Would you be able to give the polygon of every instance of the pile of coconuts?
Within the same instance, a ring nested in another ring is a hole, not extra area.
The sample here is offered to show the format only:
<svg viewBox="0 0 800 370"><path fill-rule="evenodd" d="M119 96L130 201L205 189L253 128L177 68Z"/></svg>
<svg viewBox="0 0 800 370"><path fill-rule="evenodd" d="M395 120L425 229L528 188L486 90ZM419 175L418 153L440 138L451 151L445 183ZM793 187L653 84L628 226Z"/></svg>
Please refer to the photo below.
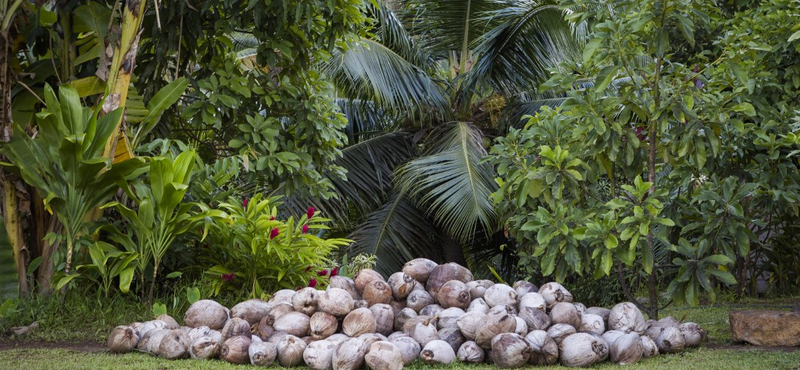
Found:
<svg viewBox="0 0 800 370"><path fill-rule="evenodd" d="M681 323L671 317L645 321L640 310L630 302L620 303L609 309L574 303L572 294L560 284L552 282L538 288L530 282L518 281L512 286L475 279L468 269L455 263L439 264L421 257L411 261L387 279L372 269L361 270L353 279L342 276L332 277L326 289L279 290L269 301L251 300L242 302L229 309L212 300L197 300L185 313L183 327L167 314L154 320L115 327L109 336L108 345L114 354L137 350L166 358L221 359L232 363L265 366L276 364L286 367L304 365L316 370L355 370L365 366L374 370L399 370L418 359L430 364L450 364L456 361L471 363L491 363L500 368L559 364L571 367L585 367L607 360L620 364L628 364L663 353L674 353L700 344L705 335L698 325L690 322Z"/></svg>

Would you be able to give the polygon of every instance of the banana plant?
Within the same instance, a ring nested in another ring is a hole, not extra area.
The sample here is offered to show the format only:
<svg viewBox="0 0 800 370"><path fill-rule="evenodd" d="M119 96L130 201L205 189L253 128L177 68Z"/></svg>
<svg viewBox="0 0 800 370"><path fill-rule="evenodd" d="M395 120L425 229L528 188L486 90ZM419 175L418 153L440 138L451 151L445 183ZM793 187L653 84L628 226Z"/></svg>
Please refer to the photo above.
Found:
<svg viewBox="0 0 800 370"><path fill-rule="evenodd" d="M123 185L143 172L145 163L142 159L133 158L112 165L111 160L103 158L103 149L123 111L118 109L98 118L102 103L95 109L82 106L78 93L71 85L65 84L59 88L58 98L50 86L46 84L44 93L46 109L37 115L38 135L30 137L19 124L15 125L13 138L0 149L9 161L0 163L4 167L17 174L40 194L48 211L55 214L63 226L67 248L67 253L64 271L68 276L71 270L75 241L84 230L86 217L92 209L103 204ZM42 264L52 264L52 256L57 247L43 254Z"/></svg>

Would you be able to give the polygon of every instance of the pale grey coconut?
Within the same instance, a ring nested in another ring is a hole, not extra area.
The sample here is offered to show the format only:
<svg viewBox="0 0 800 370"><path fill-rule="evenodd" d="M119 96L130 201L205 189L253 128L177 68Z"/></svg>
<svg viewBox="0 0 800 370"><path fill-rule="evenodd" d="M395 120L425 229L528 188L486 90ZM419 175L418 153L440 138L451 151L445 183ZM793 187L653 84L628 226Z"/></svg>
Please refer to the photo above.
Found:
<svg viewBox="0 0 800 370"><path fill-rule="evenodd" d="M353 279L348 277L339 275L330 278L329 283L327 289L329 291L334 288L341 289L349 293L353 301L361 299L361 295L357 290Z"/></svg>
<svg viewBox="0 0 800 370"><path fill-rule="evenodd" d="M513 287L517 294L517 297L521 297L525 294L532 292L538 292L539 288L534 284L530 282L522 280L514 282Z"/></svg>
<svg viewBox="0 0 800 370"><path fill-rule="evenodd" d="M354 302L354 307L355 309L362 308L369 308L369 302L363 299Z"/></svg>
<svg viewBox="0 0 800 370"><path fill-rule="evenodd" d="M536 308L540 310L545 311L547 307L547 304L544 297L540 294L536 292L530 292L523 295L519 298L519 310L521 311L527 307Z"/></svg>
<svg viewBox="0 0 800 370"><path fill-rule="evenodd" d="M490 307L494 307L500 305L510 305L517 306L517 293L513 288L505 284L494 284L485 291L483 298Z"/></svg>
<svg viewBox="0 0 800 370"><path fill-rule="evenodd" d="M551 307L557 303L562 302L572 302L573 298L572 294L565 288L560 284L555 282L551 282L545 284L541 286L538 293L544 297L547 307Z"/></svg>
<svg viewBox="0 0 800 370"><path fill-rule="evenodd" d="M294 311L302 313L310 317L317 309L318 297L321 292L311 287L305 287L296 292L292 298L292 304Z"/></svg>
<svg viewBox="0 0 800 370"><path fill-rule="evenodd" d="M297 366L303 363L303 355L307 345L305 341L293 335L285 335L277 345L277 359L280 365L284 367L290 367Z"/></svg>
<svg viewBox="0 0 800 370"><path fill-rule="evenodd" d="M317 299L317 310L327 313L336 317L343 317L353 310L355 301L353 299L350 293L349 293L343 289L337 288L329 288L324 292L320 292Z"/></svg>
<svg viewBox="0 0 800 370"><path fill-rule="evenodd" d="M209 359L216 358L219 352L220 346L220 340L217 338L213 338L209 336L200 336L193 340L189 348L189 353L191 358L204 360Z"/></svg>
<svg viewBox="0 0 800 370"><path fill-rule="evenodd" d="M529 360L529 364L539 366L553 365L558 361L559 353L559 349L558 345L546 331L540 330L532 330L525 337L532 351Z"/></svg>
<svg viewBox="0 0 800 370"><path fill-rule="evenodd" d="M402 331L405 323L410 319L418 316L416 311L411 308L406 307L397 314L394 319L394 330L398 331Z"/></svg>
<svg viewBox="0 0 800 370"><path fill-rule="evenodd" d="M486 314L479 311L471 311L466 313L455 321L457 326L467 339L474 341L476 337L478 329L483 324Z"/></svg>
<svg viewBox="0 0 800 370"><path fill-rule="evenodd" d="M158 350L160 346L161 342L166 335L168 335L171 330L169 329L157 329L149 332L145 338L149 339L145 341L146 345L145 351L153 355L158 355Z"/></svg>
<svg viewBox="0 0 800 370"><path fill-rule="evenodd" d="M413 290L408 296L406 301L407 303L407 307L412 309L418 313L425 307L434 303L434 299L427 291L423 290Z"/></svg>
<svg viewBox="0 0 800 370"><path fill-rule="evenodd" d="M387 304L375 304L369 308L376 322L376 327L375 331L383 335L389 335L393 332L394 320L394 312L391 306Z"/></svg>
<svg viewBox="0 0 800 370"><path fill-rule="evenodd" d="M283 303L291 305L293 297L296 292L295 290L287 289L281 289L274 293L268 302L274 305L279 303Z"/></svg>
<svg viewBox="0 0 800 370"><path fill-rule="evenodd" d="M309 333L313 340L322 340L336 333L338 329L338 321L336 317L330 314L321 311L317 311L310 317L309 326Z"/></svg>
<svg viewBox="0 0 800 370"><path fill-rule="evenodd" d="M387 337L381 334L377 333L366 333L358 336L358 338L362 340L362 345L365 351L368 351L369 347L374 343L380 341L388 341Z"/></svg>
<svg viewBox="0 0 800 370"><path fill-rule="evenodd" d="M392 274L387 281L389 285L392 292L392 295L395 300L404 300L413 290L417 283L417 281L411 276L402 272L397 272Z"/></svg>
<svg viewBox="0 0 800 370"><path fill-rule="evenodd" d="M424 285L427 281L434 268L439 265L437 263L429 259L423 258L416 258L406 263L403 268L402 272L410 276L415 280Z"/></svg>
<svg viewBox="0 0 800 370"><path fill-rule="evenodd" d="M246 364L250 362L248 349L251 343L251 338L248 336L234 336L223 341L219 351L220 358L228 362L236 364Z"/></svg>
<svg viewBox="0 0 800 370"><path fill-rule="evenodd" d="M568 324L552 324L547 330L548 335L553 338L555 342L561 346L563 340L567 337L576 333L576 329L572 326Z"/></svg>
<svg viewBox="0 0 800 370"><path fill-rule="evenodd" d="M685 339L679 328L675 327L666 327L661 333L655 342L656 342L659 352L660 353L677 353L683 351L685 344Z"/></svg>
<svg viewBox="0 0 800 370"><path fill-rule="evenodd" d="M390 342L386 341L377 341L370 345L365 355L365 362L368 368L374 370L402 370L404 363L400 349Z"/></svg>
<svg viewBox="0 0 800 370"><path fill-rule="evenodd" d="M286 336L290 334L284 331L276 331L265 341L267 341L276 345Z"/></svg>
<svg viewBox="0 0 800 370"><path fill-rule="evenodd" d="M483 298L476 298L478 299L473 299L471 303L469 305L466 311L470 312L473 311L478 311L484 313L484 314L488 312L490 308Z"/></svg>
<svg viewBox="0 0 800 370"><path fill-rule="evenodd" d="M532 350L528 343L523 336L515 333L502 333L493 338L491 342L491 349L495 365L500 368L516 368L524 366L528 361L531 355Z"/></svg>
<svg viewBox="0 0 800 370"><path fill-rule="evenodd" d="M593 336L587 333L577 333L569 336L564 339L560 346L561 351L560 356L560 361L561 365L569 367L587 367L604 360L608 357L609 349L607 344L602 338Z"/></svg>
<svg viewBox="0 0 800 370"><path fill-rule="evenodd" d="M454 362L456 358L455 352L451 346L448 343L441 340L434 340L425 345L420 354L420 358L427 364L441 364L448 365Z"/></svg>
<svg viewBox="0 0 800 370"><path fill-rule="evenodd" d="M529 331L532 330L547 330L551 325L551 321L550 316L547 315L544 310L538 308L530 307L525 307L519 310L518 316L523 319L526 323Z"/></svg>
<svg viewBox="0 0 800 370"><path fill-rule="evenodd" d="M262 318L267 315L272 307L272 305L261 299L250 299L237 304L231 308L230 314L232 318L240 318L246 320L251 326L259 323Z"/></svg>
<svg viewBox="0 0 800 370"><path fill-rule="evenodd" d="M457 280L466 283L474 280L472 273L467 268L455 263L452 262L436 266L431 273L426 283L426 289L431 296L432 297L436 297L439 291L444 284L451 280Z"/></svg>
<svg viewBox="0 0 800 370"><path fill-rule="evenodd" d="M396 316L402 309L406 308L407 304L405 299L404 299L400 301L396 300L392 300L389 304L392 308L393 312L393 316Z"/></svg>
<svg viewBox="0 0 800 370"><path fill-rule="evenodd" d="M680 323L678 320L673 317L669 316L667 316L655 322L654 326L658 326L663 328L672 327L679 327Z"/></svg>
<svg viewBox="0 0 800 370"><path fill-rule="evenodd" d="M274 344L267 342L260 341L258 342L252 342L248 348L248 354L251 364L257 366L262 366L266 367L272 365L277 356L277 348Z"/></svg>
<svg viewBox="0 0 800 370"><path fill-rule="evenodd" d="M466 284L458 280L452 280L445 283L440 289L436 297L436 301L444 308L458 307L456 308L466 309L471 302L471 298L467 289Z"/></svg>
<svg viewBox="0 0 800 370"><path fill-rule="evenodd" d="M654 340L644 335L640 335L640 339L642 343L643 351L643 357L647 358L652 357L658 356L659 354L658 348Z"/></svg>
<svg viewBox="0 0 800 370"><path fill-rule="evenodd" d="M602 335L605 331L605 323L602 317L598 315L594 314L585 314L581 316L581 323L577 331L584 332L588 332L597 334Z"/></svg>
<svg viewBox="0 0 800 370"><path fill-rule="evenodd" d="M456 354L458 360L462 362L467 363L478 364L483 362L485 357L485 351L473 341L465 341L459 348Z"/></svg>
<svg viewBox="0 0 800 370"><path fill-rule="evenodd" d="M473 300L479 298L483 298L486 290L495 284L495 283L489 280L477 280L471 281L466 283L468 291Z"/></svg>
<svg viewBox="0 0 800 370"><path fill-rule="evenodd" d="M228 320L224 326L221 331L222 337L223 340L239 335L245 335L249 336L251 334L250 325L246 320L239 318L233 318Z"/></svg>
<svg viewBox="0 0 800 370"><path fill-rule="evenodd" d="M408 336L401 336L390 339L390 342L396 346L400 350L402 357L404 365L409 365L413 363L418 357L421 350L421 347L417 341L412 338Z"/></svg>
<svg viewBox="0 0 800 370"><path fill-rule="evenodd" d="M159 315L156 319L162 321L166 324L166 329L175 330L173 329L178 329L181 327L180 326L174 318L167 314L161 314L163 315Z"/></svg>
<svg viewBox="0 0 800 370"><path fill-rule="evenodd" d="M641 359L644 350L639 334L633 333L621 335L610 347L609 352L611 361L620 365L624 365L636 363Z"/></svg>
<svg viewBox="0 0 800 370"><path fill-rule="evenodd" d="M300 312L290 312L284 315L283 315L276 320L273 326L276 331L281 331L297 337L303 337L309 335L310 323L310 317L307 315Z"/></svg>
<svg viewBox="0 0 800 370"><path fill-rule="evenodd" d="M514 316L514 317L516 321L516 326L514 330L514 334L515 333L522 336L526 335L529 330L525 320L518 316Z"/></svg>
<svg viewBox="0 0 800 370"><path fill-rule="evenodd" d="M317 370L328 370L332 369L332 359L333 353L338 343L336 343L326 340L318 340L320 341L315 341L308 344L303 353L303 359L306 365L311 368Z"/></svg>
<svg viewBox="0 0 800 370"><path fill-rule="evenodd" d="M605 323L607 327L608 325L608 320L611 310L606 308L600 307L590 307L586 309L585 314L594 314L600 316L603 320Z"/></svg>
<svg viewBox="0 0 800 370"><path fill-rule="evenodd" d="M419 315L430 316L438 316L439 313L444 310L444 308L438 304L430 304L422 309L421 311L420 309Z"/></svg>
<svg viewBox="0 0 800 370"><path fill-rule="evenodd" d="M453 327L457 328L457 320L466 313L463 309L455 307L445 309L438 314L439 317L437 325L438 329L442 329L446 328Z"/></svg>
<svg viewBox="0 0 800 370"><path fill-rule="evenodd" d="M696 347L700 345L703 339L704 335L703 331L698 324L691 322L686 322L679 325L678 327L680 331L684 338L686 347Z"/></svg>
<svg viewBox="0 0 800 370"><path fill-rule="evenodd" d="M262 340L267 340L275 331L272 325L267 323L271 320L269 316L265 316L256 326L255 329L254 334L258 335Z"/></svg>
<svg viewBox="0 0 800 370"><path fill-rule="evenodd" d="M409 337L408 334L405 333L401 331L396 331L387 336L387 339L390 341L396 338L401 337Z"/></svg>
<svg viewBox="0 0 800 370"><path fill-rule="evenodd" d="M129 325L136 333L141 339L142 334L141 332L142 327L143 329L144 323L140 322L139 322L134 322Z"/></svg>
<svg viewBox="0 0 800 370"><path fill-rule="evenodd" d="M381 274L376 271L372 269L365 268L361 270L354 276L354 280L356 289L364 300L364 291L367 285L375 281L381 281L385 282L384 278Z"/></svg>
<svg viewBox="0 0 800 370"><path fill-rule="evenodd" d="M648 337L654 341L657 340L664 328L659 326L654 325L650 327L642 334Z"/></svg>
<svg viewBox="0 0 800 370"><path fill-rule="evenodd" d="M619 330L627 332L635 332L639 334L644 333L646 327L643 315L639 309L632 302L623 302L614 306L611 310L608 321L608 327L613 330Z"/></svg>
<svg viewBox="0 0 800 370"><path fill-rule="evenodd" d="M463 343L466 342L466 338L464 336L457 327L452 327L438 330L437 334L440 340L442 340L450 344L454 351L458 351L458 350Z"/></svg>
<svg viewBox="0 0 800 370"><path fill-rule="evenodd" d="M382 280L378 280L376 279L367 284L362 294L362 298L367 301L370 307L376 304L389 304L393 298L392 291L388 283Z"/></svg>
<svg viewBox="0 0 800 370"><path fill-rule="evenodd" d="M283 302L274 304L272 308L268 314L266 323L274 326L275 321L276 321L283 316L289 313L295 312L292 303L281 303Z"/></svg>
<svg viewBox="0 0 800 370"><path fill-rule="evenodd" d="M408 321L405 325L404 330L409 336L418 342L421 346L425 346L428 343L434 340L438 340L438 335L435 318L424 316L420 316Z"/></svg>
<svg viewBox="0 0 800 370"><path fill-rule="evenodd" d="M161 329L167 329L167 325L164 321L158 320L151 320L143 323L139 331L139 336L144 337L149 331Z"/></svg>
<svg viewBox="0 0 800 370"><path fill-rule="evenodd" d="M198 338L199 337L203 336L207 336L213 330L206 326L201 326L199 327L190 329L188 333L189 338L192 342Z"/></svg>
<svg viewBox="0 0 800 370"><path fill-rule="evenodd" d="M134 328L130 326L118 326L114 328L109 336L108 343L109 350L113 353L125 353L133 351L136 347L140 339L138 334Z"/></svg>
<svg viewBox="0 0 800 370"><path fill-rule="evenodd" d="M362 339L357 338L352 338L341 343L334 351L332 357L332 370L354 370L358 369L363 365L366 352L366 348L364 348Z"/></svg>
<svg viewBox="0 0 800 370"><path fill-rule="evenodd" d="M367 308L359 308L350 312L344 319L342 323L342 332L347 335L353 337L366 333L374 333L377 325L376 321L371 311Z"/></svg>
<svg viewBox="0 0 800 370"><path fill-rule="evenodd" d="M336 333L325 339L326 340L331 342L337 345L351 338L342 333Z"/></svg>
<svg viewBox="0 0 800 370"><path fill-rule="evenodd" d="M567 324L576 328L580 327L582 320L581 314L578 311L574 304L567 302L559 302L552 306L550 313L551 322L554 324Z"/></svg>
<svg viewBox="0 0 800 370"><path fill-rule="evenodd" d="M605 332L600 336L607 342L607 344L610 346L621 336L627 333L624 332L619 330L609 330Z"/></svg>
<svg viewBox="0 0 800 370"><path fill-rule="evenodd" d="M514 316L508 313L504 310L497 310L493 309L485 316L483 322L478 327L475 336L475 340L478 345L485 349L489 349L491 346L491 340L497 335L503 333L508 333L513 332L517 325Z"/></svg>
<svg viewBox="0 0 800 370"><path fill-rule="evenodd" d="M172 329L162 338L157 351L159 357L172 360L188 357L188 350L191 343L186 332L180 329Z"/></svg>

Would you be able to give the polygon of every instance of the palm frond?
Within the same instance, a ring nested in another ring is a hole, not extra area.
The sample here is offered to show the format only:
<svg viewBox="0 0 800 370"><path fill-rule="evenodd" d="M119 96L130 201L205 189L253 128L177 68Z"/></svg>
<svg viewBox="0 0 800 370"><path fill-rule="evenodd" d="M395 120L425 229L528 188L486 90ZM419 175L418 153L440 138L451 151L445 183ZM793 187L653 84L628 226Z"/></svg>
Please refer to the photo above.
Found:
<svg viewBox="0 0 800 370"><path fill-rule="evenodd" d="M394 131L401 117L395 112L386 111L371 101L365 101L357 99L340 99L335 100L340 109L347 119L348 125L345 129L348 137L348 144L350 145Z"/></svg>
<svg viewBox="0 0 800 370"><path fill-rule="evenodd" d="M412 64L424 70L428 71L434 68L433 61L430 55L424 52L417 41L409 34L399 16L387 6L386 2L380 2L377 6L369 5L369 10L371 14L371 18L376 21L373 32L379 42Z"/></svg>
<svg viewBox="0 0 800 370"><path fill-rule="evenodd" d="M419 205L427 210L440 227L462 243L466 243L474 239L477 231L493 232L497 224L497 216L489 196L496 190L492 167L479 162L487 154L482 145L482 132L468 123L456 123L442 128L432 134L430 148L424 156L408 162L399 169L397 180L400 186L417 199Z"/></svg>

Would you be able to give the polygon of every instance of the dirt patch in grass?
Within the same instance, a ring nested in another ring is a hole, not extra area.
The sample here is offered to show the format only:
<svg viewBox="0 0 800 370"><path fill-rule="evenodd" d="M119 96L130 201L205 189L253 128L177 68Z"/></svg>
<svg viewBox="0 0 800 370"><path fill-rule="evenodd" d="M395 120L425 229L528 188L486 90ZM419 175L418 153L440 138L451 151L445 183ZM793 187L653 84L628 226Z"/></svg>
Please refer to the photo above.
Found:
<svg viewBox="0 0 800 370"><path fill-rule="evenodd" d="M88 341L82 342L58 342L36 341L15 340L8 338L0 338L0 351L4 351L18 349L62 349L82 352L95 353L108 351L106 344Z"/></svg>

